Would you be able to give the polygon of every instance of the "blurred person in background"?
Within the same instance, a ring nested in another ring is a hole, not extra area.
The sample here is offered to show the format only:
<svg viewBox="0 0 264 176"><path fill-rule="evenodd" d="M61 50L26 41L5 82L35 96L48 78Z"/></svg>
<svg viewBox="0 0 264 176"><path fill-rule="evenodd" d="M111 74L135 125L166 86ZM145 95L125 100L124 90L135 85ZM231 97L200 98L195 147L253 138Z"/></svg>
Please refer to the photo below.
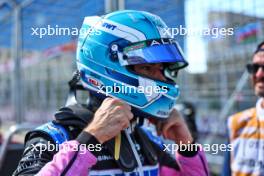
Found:
<svg viewBox="0 0 264 176"><path fill-rule="evenodd" d="M229 143L232 144L232 151L226 153L224 166L222 175L225 176L231 175L234 176L243 176L247 175L262 176L264 175L264 98L263 100L264 94L264 41L258 45L256 50L252 58L252 62L247 65L247 70L251 76L252 83L254 88L255 95L259 97L258 101L256 102L256 106L233 115L229 117L228 122L228 127Z"/></svg>
<svg viewBox="0 0 264 176"><path fill-rule="evenodd" d="M188 65L183 56L177 43L169 36L164 34L161 30L167 27L160 17L146 12L129 10L114 12L101 17L95 16L85 18L82 28L90 31L79 36L77 51L77 71L70 83L71 90L65 107L61 108L55 115L55 120L39 127L35 130L28 133L25 140L25 149L21 160L13 175L122 175L126 174L133 175L152 175L175 176L179 175L194 176L204 176L208 175L207 165L204 153L200 148L177 151L176 159L165 151L161 139L154 133L144 128L144 121L149 120L155 125L158 134L162 134L164 138L172 140L177 144L191 145L195 142L189 130L177 111L173 109L179 90L175 82L177 71ZM89 90L90 96L89 102L85 105L78 104L75 96L77 87ZM163 92L153 92L149 94L142 92L121 92L122 86L126 88L136 87L165 88ZM60 144L60 149L47 150L50 144ZM98 30L98 35L92 34L93 30ZM117 91L109 92L107 88L112 88Z"/></svg>

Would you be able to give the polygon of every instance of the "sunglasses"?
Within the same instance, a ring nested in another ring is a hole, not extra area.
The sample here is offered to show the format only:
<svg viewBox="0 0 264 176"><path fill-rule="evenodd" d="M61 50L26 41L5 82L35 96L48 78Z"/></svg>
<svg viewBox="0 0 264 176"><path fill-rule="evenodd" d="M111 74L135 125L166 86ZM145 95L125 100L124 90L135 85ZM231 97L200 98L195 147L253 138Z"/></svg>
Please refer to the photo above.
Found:
<svg viewBox="0 0 264 176"><path fill-rule="evenodd" d="M248 73L252 74L256 74L260 67L261 67L264 72L264 65L256 64L247 64L246 66Z"/></svg>

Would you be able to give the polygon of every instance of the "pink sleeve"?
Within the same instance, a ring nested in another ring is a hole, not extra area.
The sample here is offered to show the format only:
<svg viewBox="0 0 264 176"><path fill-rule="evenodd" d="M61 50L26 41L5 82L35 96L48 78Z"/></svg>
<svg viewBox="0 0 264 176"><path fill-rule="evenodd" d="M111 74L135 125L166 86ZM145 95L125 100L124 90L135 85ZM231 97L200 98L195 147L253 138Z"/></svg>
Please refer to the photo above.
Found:
<svg viewBox="0 0 264 176"><path fill-rule="evenodd" d="M58 153L54 155L53 160L48 163L38 172L37 176L58 176L66 172L66 176L78 175L83 176L87 176L88 174L88 169L92 167L96 162L96 157L91 154L85 147L85 146L80 145L80 147L78 141L72 140L74 141L67 141L60 145L60 149ZM78 151L78 147L79 145L79 149Z"/></svg>
<svg viewBox="0 0 264 176"><path fill-rule="evenodd" d="M176 158L180 168L180 171L177 171L174 169L167 167L164 166L160 168L160 175L163 176L168 176L166 175L175 176L198 176L208 176L209 174L208 168L204 152L202 151L198 151L198 152L195 156L191 157L185 157L178 153L176 154Z"/></svg>

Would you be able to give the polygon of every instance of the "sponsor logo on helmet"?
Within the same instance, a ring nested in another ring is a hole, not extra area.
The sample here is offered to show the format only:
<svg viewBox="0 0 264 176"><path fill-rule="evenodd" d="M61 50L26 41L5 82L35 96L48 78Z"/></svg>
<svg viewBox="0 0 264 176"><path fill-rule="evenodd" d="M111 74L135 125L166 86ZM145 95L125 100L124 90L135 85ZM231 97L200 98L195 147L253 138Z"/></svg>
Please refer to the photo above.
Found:
<svg viewBox="0 0 264 176"><path fill-rule="evenodd" d="M174 44L177 42L172 38L162 38L160 39L156 39L143 41L141 42L137 42L129 46L124 48L124 52L126 53L130 51L144 48L148 46L160 45L169 44Z"/></svg>
<svg viewBox="0 0 264 176"><path fill-rule="evenodd" d="M108 23L104 22L103 24L102 22L102 27L112 30L113 30L118 26Z"/></svg>
<svg viewBox="0 0 264 176"><path fill-rule="evenodd" d="M162 38L158 40L152 40L150 44L150 46L156 45L171 44L175 43L175 40L171 38L167 39L162 39Z"/></svg>
<svg viewBox="0 0 264 176"><path fill-rule="evenodd" d="M167 116L169 115L169 112L159 110L157 113L158 115Z"/></svg>
<svg viewBox="0 0 264 176"><path fill-rule="evenodd" d="M91 77L89 77L88 80L88 82L92 84L93 86L100 87L103 85L101 82Z"/></svg>

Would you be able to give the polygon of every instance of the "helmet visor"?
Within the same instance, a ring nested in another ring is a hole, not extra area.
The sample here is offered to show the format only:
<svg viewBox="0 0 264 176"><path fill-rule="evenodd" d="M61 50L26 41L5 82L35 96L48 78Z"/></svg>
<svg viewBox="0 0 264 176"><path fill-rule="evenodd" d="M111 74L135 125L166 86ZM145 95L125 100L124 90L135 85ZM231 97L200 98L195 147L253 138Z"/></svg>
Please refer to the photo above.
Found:
<svg viewBox="0 0 264 176"><path fill-rule="evenodd" d="M158 39L156 40L149 40L132 44L132 45L128 46L123 49L123 57L120 61L120 64L123 66L140 64L144 64L149 63L149 64L158 63L169 63L173 64L174 62L175 69L183 68L184 67L188 65L188 64L185 60L180 48L177 43L172 39Z"/></svg>

